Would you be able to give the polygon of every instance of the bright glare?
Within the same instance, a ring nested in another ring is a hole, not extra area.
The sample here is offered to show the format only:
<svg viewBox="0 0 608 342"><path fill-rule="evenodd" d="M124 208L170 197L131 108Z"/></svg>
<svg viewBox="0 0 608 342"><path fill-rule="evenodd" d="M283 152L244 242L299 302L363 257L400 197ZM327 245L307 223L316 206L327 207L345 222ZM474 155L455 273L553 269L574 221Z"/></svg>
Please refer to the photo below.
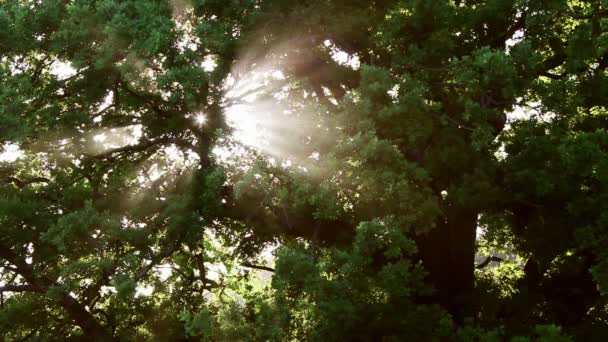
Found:
<svg viewBox="0 0 608 342"><path fill-rule="evenodd" d="M217 66L217 63L214 56L208 55L207 55L201 65L206 72L210 72L214 71Z"/></svg>
<svg viewBox="0 0 608 342"><path fill-rule="evenodd" d="M167 263L159 265L155 269L157 270L159 277L161 281L165 281L171 276L173 271L172 267L173 267L171 264Z"/></svg>
<svg viewBox="0 0 608 342"><path fill-rule="evenodd" d="M201 114L197 114L194 118L195 122L200 126L204 125L205 121L206 123L206 118L204 114L200 113Z"/></svg>
<svg viewBox="0 0 608 342"><path fill-rule="evenodd" d="M24 155L22 150L20 149L18 145L14 144L7 143L2 147L0 155L0 162L7 162L11 163L22 157Z"/></svg>
<svg viewBox="0 0 608 342"><path fill-rule="evenodd" d="M260 129L257 114L254 106L241 104L242 105L235 105L228 108L225 113L228 124L234 128L233 137L238 141L248 146L260 148L262 147L262 133Z"/></svg>
<svg viewBox="0 0 608 342"><path fill-rule="evenodd" d="M356 70L360 68L360 62L359 57L355 55L351 55L344 51L338 48L329 40L325 40L324 45L331 49L331 58L339 64L348 66Z"/></svg>
<svg viewBox="0 0 608 342"><path fill-rule="evenodd" d="M140 285L136 287L136 297L143 296L151 296L154 291L154 287L150 285Z"/></svg>
<svg viewBox="0 0 608 342"><path fill-rule="evenodd" d="M57 61L52 64L51 68L50 73L56 76L59 80L63 80L71 77L77 74L77 70L73 68L72 64L69 62Z"/></svg>

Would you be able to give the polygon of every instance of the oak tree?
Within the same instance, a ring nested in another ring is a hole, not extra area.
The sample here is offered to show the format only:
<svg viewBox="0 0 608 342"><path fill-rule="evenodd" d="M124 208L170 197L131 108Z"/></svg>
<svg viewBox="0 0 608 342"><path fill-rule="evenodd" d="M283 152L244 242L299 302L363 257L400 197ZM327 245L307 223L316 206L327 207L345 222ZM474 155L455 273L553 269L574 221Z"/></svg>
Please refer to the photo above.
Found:
<svg viewBox="0 0 608 342"><path fill-rule="evenodd" d="M607 331L608 244L608 3L604 0L410 0L406 1L156 0L2 0L0 6L0 254L0 329L7 340L329 340L605 340Z"/></svg>

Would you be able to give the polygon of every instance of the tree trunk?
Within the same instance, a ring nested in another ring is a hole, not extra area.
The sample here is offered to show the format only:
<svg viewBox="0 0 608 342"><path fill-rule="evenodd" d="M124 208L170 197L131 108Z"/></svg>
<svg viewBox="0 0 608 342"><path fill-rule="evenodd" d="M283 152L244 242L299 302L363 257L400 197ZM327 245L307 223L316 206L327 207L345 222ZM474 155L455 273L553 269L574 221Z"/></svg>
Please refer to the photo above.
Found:
<svg viewBox="0 0 608 342"><path fill-rule="evenodd" d="M424 237L419 245L421 254L421 258L426 269L429 273L429 277L436 290L434 296L454 317L459 322L465 317L470 308L466 305L474 286L474 257L477 220L477 212L454 205L449 205L444 216L439 217L436 223L436 227Z"/></svg>

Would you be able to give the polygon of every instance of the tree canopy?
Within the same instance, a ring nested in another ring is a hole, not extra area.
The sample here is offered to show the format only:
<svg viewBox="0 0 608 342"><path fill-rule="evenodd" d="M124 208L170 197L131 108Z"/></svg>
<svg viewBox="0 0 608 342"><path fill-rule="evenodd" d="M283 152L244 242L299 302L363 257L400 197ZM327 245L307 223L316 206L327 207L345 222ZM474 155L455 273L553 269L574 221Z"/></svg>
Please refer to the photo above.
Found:
<svg viewBox="0 0 608 342"><path fill-rule="evenodd" d="M424 340L499 341L607 340L608 334L608 21L607 0L448 0L359 1L209 0L0 0L0 331L6 340L42 340L371 341Z"/></svg>

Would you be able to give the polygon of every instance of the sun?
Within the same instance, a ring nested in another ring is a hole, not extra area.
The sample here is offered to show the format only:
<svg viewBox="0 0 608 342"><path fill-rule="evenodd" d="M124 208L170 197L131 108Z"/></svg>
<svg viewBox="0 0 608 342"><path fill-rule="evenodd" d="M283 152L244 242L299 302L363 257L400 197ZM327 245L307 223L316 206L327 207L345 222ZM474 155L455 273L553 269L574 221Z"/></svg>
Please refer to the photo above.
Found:
<svg viewBox="0 0 608 342"><path fill-rule="evenodd" d="M205 115L203 113L199 113L194 116L194 121L195 121L197 125L202 126L206 123L207 119Z"/></svg>

